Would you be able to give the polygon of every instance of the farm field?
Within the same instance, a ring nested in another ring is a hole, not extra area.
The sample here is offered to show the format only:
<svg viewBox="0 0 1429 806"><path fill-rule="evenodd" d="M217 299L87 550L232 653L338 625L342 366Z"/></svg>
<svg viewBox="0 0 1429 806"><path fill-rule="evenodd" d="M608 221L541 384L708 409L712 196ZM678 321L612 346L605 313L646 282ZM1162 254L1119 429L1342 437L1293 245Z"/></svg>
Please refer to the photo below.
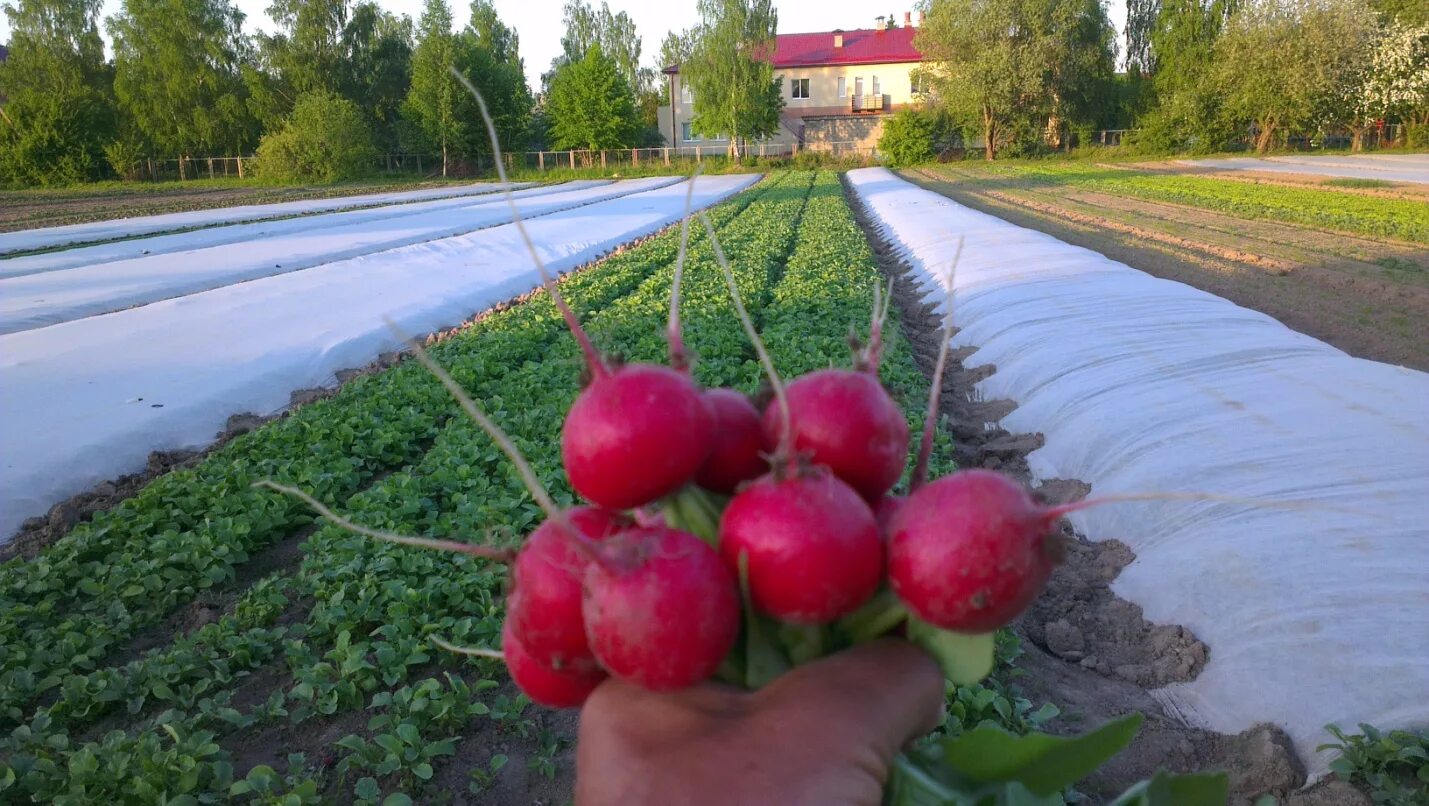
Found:
<svg viewBox="0 0 1429 806"><path fill-rule="evenodd" d="M447 189L471 183L463 180L386 178L345 183L302 186L277 186L237 180L197 180L185 182L139 183L126 182L96 183L73 187L14 190L0 190L0 232L109 220L114 218L166 214L253 204L270 204L303 200L333 198L373 193Z"/></svg>
<svg viewBox="0 0 1429 806"><path fill-rule="evenodd" d="M548 298L493 199L416 201L424 214L366 220L364 210L229 226L39 253L0 262L0 283L85 272L110 303L142 262L127 250L150 243L156 278L178 296L0 335L0 410L7 461L4 496L19 501L55 477L96 494L25 525L0 578L0 802L346 802L565 803L571 798L576 715L537 708L515 690L499 662L450 654L435 644L498 645L508 570L498 563L370 541L317 518L300 502L251 486L264 478L298 487L373 529L513 545L543 518L508 461L419 364L402 356L381 315L417 335L512 438L561 505L572 503L558 448L562 417L579 390L582 354ZM948 687L944 733L990 720L1015 732L1070 733L1135 710L1148 720L1133 746L1078 788L1095 802L1156 770L1228 769L1237 795L1287 794L1325 764L1323 723L1414 719L1394 693L1421 687L1427 616L1411 599L1427 568L1414 552L1414 503L1427 494L1412 450L1427 439L1413 405L1429 393L1429 376L1346 356L1263 315L927 193L882 169L700 178L693 201L708 209L755 322L785 377L849 362L849 326L866 335L873 282L898 277L881 376L915 430L921 427L942 304L951 298L958 329L932 475L980 465L1040 483L1047 500L1148 489L1230 493L1295 504L1261 509L1236 501L1106 506L1075 515L1066 560L1028 616L998 639L998 670L980 685ZM660 361L686 184L669 178L544 186L517 192L535 242L599 348L634 361ZM700 384L759 392L762 372L733 312L708 239L693 226L680 313ZM162 393L137 405L89 390L133 371L135 357ZM273 250L297 253L326 232L363 254L323 254L264 277ZM985 206L966 177L928 173L909 178ZM276 419L227 415L285 409L292 391L333 383L337 391L299 394ZM1375 674L1349 693L1337 657ZM221 429L225 438L205 452L165 455L165 444L205 444ZM1370 541L1360 506L1369 499L1381 510ZM1344 509L1305 512L1298 503L1321 497ZM961 238L966 248L954 277L945 274ZM1287 561L1283 534L1305 541ZM11 455L34 462L17 476Z"/></svg>
<svg viewBox="0 0 1429 806"><path fill-rule="evenodd" d="M1303 174L1385 182L1409 182L1429 185L1429 154L1375 154L1327 155L1323 156L1291 155L1262 158L1197 159L1180 161L1186 164L1223 170L1249 171L1278 174Z"/></svg>
<svg viewBox="0 0 1429 806"><path fill-rule="evenodd" d="M1157 276L1183 282L1270 315L1290 326L1357 356L1429 370L1429 197L1415 186L1364 189L1253 180L1235 181L1227 174L1178 173L1167 162L1150 167L1043 163L984 166L969 161L903 172L908 179L960 202L1102 253Z"/></svg>
<svg viewBox="0 0 1429 806"><path fill-rule="evenodd" d="M0 782L5 800L154 800L160 792L221 801L231 790L373 801L390 792L449 792L479 802L563 801L569 785L570 720L530 709L510 688L497 664L433 650L429 634L468 644L492 643L499 629L504 568L370 542L316 522L302 505L248 486L262 477L303 486L369 526L455 535L520 534L540 517L496 448L462 417L434 379L412 361L351 381L333 396L230 442L188 468L161 476L131 499L83 524L30 560L1 566L0 715L7 731ZM784 371L797 372L845 360L848 324L865 318L875 269L833 173L777 176L715 208L714 216L747 298ZM578 352L545 296L479 318L440 342L433 352L511 434L563 501L555 436L562 411L577 392ZM677 234L667 232L562 282L600 346L637 359L657 359ZM683 313L700 380L754 390L759 375L703 238L694 235ZM906 341L891 337L883 378L914 412L926 390ZM1029 714L990 688L973 714L1005 712L1014 723Z"/></svg>

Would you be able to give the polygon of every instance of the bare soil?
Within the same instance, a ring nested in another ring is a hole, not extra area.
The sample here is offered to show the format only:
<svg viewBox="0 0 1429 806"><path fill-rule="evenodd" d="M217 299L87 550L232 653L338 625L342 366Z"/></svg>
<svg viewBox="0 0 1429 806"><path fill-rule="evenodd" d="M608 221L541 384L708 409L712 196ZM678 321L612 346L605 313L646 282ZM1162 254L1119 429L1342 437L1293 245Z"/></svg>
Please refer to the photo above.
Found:
<svg viewBox="0 0 1429 806"><path fill-rule="evenodd" d="M1320 795L1333 781L1296 795L1305 782L1305 771L1287 736L1274 725L1260 724L1232 737L1189 726L1164 709L1148 691L1170 683L1195 679L1213 651L1182 626L1153 624L1145 619L1140 607L1116 596L1108 586L1135 555L1119 540L1089 541L1063 526L1068 555L1041 596L1015 625L1027 652L1017 663L1027 674L1018 680L1029 700L1055 703L1063 712L1045 728L1051 733L1077 733L1116 717L1137 711L1146 718L1133 744L1077 787L1095 802L1104 802L1159 769L1181 772L1224 770L1230 775L1232 804L1249 804L1265 794L1302 804L1367 802L1357 790L1349 789L1348 800L1302 800ZM1040 434L1010 434L998 422L1017 406L1014 402L981 400L973 386L996 369L985 365L969 371L957 353L950 356L942 392L942 414L951 424L959 466L995 469L1031 483L1025 456L1044 442ZM921 366L930 376L942 336L940 318L912 292L918 284L905 281L894 286L903 329ZM871 226L855 197L849 199L885 273L901 279L909 270ZM1082 481L1067 479L1046 481L1036 492L1046 501L1059 503L1083 498L1091 488Z"/></svg>
<svg viewBox="0 0 1429 806"><path fill-rule="evenodd" d="M79 186L72 189L0 191L0 232L4 232L130 217L216 208L247 204L262 204L444 186L452 182L414 177L408 180L388 179L320 186L235 186L177 182L93 187Z"/></svg>
<svg viewBox="0 0 1429 806"><path fill-rule="evenodd" d="M905 172L907 179L973 208L1092 250L1158 277L1183 282L1271 316L1294 329L1320 339L1355 356L1429 371L1429 247L1263 220L1251 221L1194 207L1123 197L1103 192L1018 181L959 166L941 166L936 172L925 170Z"/></svg>

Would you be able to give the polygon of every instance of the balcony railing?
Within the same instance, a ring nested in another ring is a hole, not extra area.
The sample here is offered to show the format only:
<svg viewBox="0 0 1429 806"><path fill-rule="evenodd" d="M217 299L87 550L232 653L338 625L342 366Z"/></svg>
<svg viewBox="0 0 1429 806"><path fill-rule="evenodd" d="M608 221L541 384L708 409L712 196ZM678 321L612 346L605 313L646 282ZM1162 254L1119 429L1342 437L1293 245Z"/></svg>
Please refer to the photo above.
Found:
<svg viewBox="0 0 1429 806"><path fill-rule="evenodd" d="M885 110L889 105L888 96L884 94L874 94L870 95L852 95L851 100L851 112L873 112Z"/></svg>

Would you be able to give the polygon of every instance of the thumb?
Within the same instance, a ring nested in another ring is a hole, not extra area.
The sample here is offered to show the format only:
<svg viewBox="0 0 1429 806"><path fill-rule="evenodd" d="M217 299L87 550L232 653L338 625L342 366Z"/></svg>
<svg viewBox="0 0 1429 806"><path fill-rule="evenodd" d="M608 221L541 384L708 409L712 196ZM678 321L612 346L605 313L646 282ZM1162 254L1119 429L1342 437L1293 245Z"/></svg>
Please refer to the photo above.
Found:
<svg viewBox="0 0 1429 806"><path fill-rule="evenodd" d="M879 639L799 667L778 678L755 695L771 707L806 714L819 714L819 720L828 722L830 730L842 729L872 744L888 763L907 743L930 732L943 719L945 685L940 668L931 657L910 643L895 639Z"/></svg>

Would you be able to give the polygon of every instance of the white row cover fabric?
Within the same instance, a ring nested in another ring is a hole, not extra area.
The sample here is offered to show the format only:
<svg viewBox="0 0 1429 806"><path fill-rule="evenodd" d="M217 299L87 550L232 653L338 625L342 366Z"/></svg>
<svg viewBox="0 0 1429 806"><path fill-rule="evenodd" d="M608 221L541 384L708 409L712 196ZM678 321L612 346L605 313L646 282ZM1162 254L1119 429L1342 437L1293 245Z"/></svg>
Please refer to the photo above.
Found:
<svg viewBox="0 0 1429 806"><path fill-rule="evenodd" d="M485 307L535 288L539 277L513 223L472 233L340 261L125 310L0 337L0 542L9 539L22 521L99 482L142 469L150 452L208 446L231 415L245 412L272 414L285 408L293 390L333 384L337 370L361 366L400 345L382 320L387 316L407 333L422 334L460 323ZM684 210L686 184L680 183L534 219L526 225L544 262L553 272L565 272L632 240L678 221ZM751 186L758 175L700 176L692 198L698 210Z"/></svg>
<svg viewBox="0 0 1429 806"><path fill-rule="evenodd" d="M1332 177L1372 179L1397 182L1429 183L1429 160L1422 155L1340 155L1336 156L1292 156L1261 158L1236 158L1179 160L1184 164L1221 170L1240 170L1295 174L1308 174Z"/></svg>
<svg viewBox="0 0 1429 806"><path fill-rule="evenodd" d="M313 266L441 238L447 238L511 221L510 207L504 200L487 195L479 203L468 199L458 206L443 200L445 208L414 214L407 209L424 205L404 205L314 217L324 219L355 215L357 222L335 222L286 234L252 238L235 249L231 233L220 233L222 244L0 280L0 334L37 328ZM521 198L516 205L525 219L677 183L680 177L657 177L551 193L544 189L534 198ZM235 228L261 227L266 225L240 225L155 238L164 239L194 236L201 244L208 234ZM371 215L378 211L395 211L395 215L384 217ZM150 238L126 243L142 244Z"/></svg>
<svg viewBox="0 0 1429 806"><path fill-rule="evenodd" d="M387 221L406 216L426 215L439 211L493 204L504 204L502 193L493 192L434 200L367 207L349 210L243 223L219 224L201 229L167 234L140 235L130 238L0 259L0 279L193 250L218 245L278 237L367 222ZM556 184L543 185L515 191L513 196L522 198L607 185L609 180L583 180Z"/></svg>
<svg viewBox="0 0 1429 806"><path fill-rule="evenodd" d="M1117 594L1141 606L1152 622L1185 625L1210 646L1209 663L1195 680L1153 692L1189 723L1232 734L1265 720L1284 726L1314 774L1322 774L1331 757L1314 752L1332 721L1350 730L1360 721L1387 728L1429 724L1429 392L1429 374L1355 358L1263 315L1183 284L1162 280L1049 236L964 207L876 168L847 174L884 236L912 266L929 301L945 304L946 274L961 235L967 242L952 285L957 346L975 347L968 365L997 367L977 388L982 397L1018 403L1002 424L1013 433L1041 432L1047 441L1028 458L1036 479L1073 478L1092 484L1092 496L1137 492L1205 493L1275 503L1166 501L1098 506L1072 516L1074 525L1091 539L1120 538L1137 554L1113 584Z"/></svg>
<svg viewBox="0 0 1429 806"><path fill-rule="evenodd" d="M247 205L118 219L29 230L0 234L0 254L58 247L176 230L389 204L398 204L435 199L486 194L501 189L501 183L476 183L411 191L389 192L255 205ZM506 185L513 188L529 186L530 182Z"/></svg>

